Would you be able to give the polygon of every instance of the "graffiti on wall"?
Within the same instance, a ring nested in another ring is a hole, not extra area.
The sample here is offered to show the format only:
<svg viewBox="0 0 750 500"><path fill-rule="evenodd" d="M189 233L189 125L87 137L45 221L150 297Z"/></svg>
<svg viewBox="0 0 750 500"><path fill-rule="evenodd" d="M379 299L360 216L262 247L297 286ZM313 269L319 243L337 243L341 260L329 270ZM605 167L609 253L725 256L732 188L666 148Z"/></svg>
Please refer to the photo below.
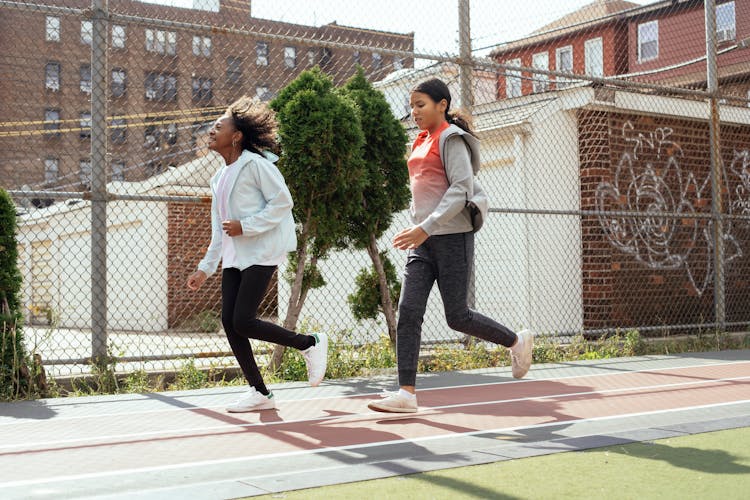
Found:
<svg viewBox="0 0 750 500"><path fill-rule="evenodd" d="M713 222L690 217L690 215L710 210L710 174L700 178L680 166L684 155L682 147L672 139L673 130L668 127L659 127L648 133L635 132L633 124L628 121L623 125L622 134L627 145L616 167L612 182L602 182L596 188L596 208L600 212L599 221L610 243L619 250L634 257L639 264L652 269L683 269L693 290L701 296L712 282ZM729 170L740 180L734 193L730 193L727 206L731 212L739 212L750 215L750 153L736 152ZM742 252L737 239L732 232L732 220L724 223L722 236L725 249L725 264L741 256ZM607 211L631 211L646 214L642 216L606 214Z"/></svg>

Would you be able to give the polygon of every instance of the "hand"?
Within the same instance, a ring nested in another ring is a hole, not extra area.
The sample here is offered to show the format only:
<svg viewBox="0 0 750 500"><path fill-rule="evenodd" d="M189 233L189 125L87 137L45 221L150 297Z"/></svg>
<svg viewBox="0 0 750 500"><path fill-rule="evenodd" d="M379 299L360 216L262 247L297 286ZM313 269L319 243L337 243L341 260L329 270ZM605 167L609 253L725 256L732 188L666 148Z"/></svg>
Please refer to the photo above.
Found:
<svg viewBox="0 0 750 500"><path fill-rule="evenodd" d="M189 289L194 291L199 289L207 279L207 276L205 272L199 269L190 275L187 281L187 286Z"/></svg>
<svg viewBox="0 0 750 500"><path fill-rule="evenodd" d="M227 220L222 222L222 226L223 230L227 235L231 237L238 236L242 234L242 227L240 221L236 220Z"/></svg>
<svg viewBox="0 0 750 500"><path fill-rule="evenodd" d="M413 249L419 247L422 243L428 239L429 235L419 226L415 226L401 231L394 237L393 246L398 249L403 250Z"/></svg>

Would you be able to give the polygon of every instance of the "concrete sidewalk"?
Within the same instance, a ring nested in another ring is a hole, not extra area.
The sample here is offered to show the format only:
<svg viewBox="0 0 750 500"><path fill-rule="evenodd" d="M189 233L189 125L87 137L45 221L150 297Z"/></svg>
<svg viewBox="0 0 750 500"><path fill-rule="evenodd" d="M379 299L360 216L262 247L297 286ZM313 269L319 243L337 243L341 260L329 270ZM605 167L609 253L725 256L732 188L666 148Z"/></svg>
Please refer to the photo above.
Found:
<svg viewBox="0 0 750 500"><path fill-rule="evenodd" d="M419 375L421 412L415 415L392 416L368 412L364 404L384 389L395 389L394 377L327 381L315 389L299 383L272 386L280 411L235 415L222 410L242 389L234 387L181 392L52 399L0 404L0 490L3 498L137 498L224 499L384 477L731 428L750 426L750 350L667 356L649 356L535 366L523 382L512 379L507 368ZM617 413L574 413L573 404L583 409L595 405L620 408ZM731 391L724 400L707 401L705 394L716 394L721 390ZM660 402L677 391L674 407L659 407ZM688 390L702 391L695 402L687 401ZM654 408L636 409L636 401L645 401ZM355 435L355 430L367 433L363 439ZM633 387L622 384L633 378Z"/></svg>

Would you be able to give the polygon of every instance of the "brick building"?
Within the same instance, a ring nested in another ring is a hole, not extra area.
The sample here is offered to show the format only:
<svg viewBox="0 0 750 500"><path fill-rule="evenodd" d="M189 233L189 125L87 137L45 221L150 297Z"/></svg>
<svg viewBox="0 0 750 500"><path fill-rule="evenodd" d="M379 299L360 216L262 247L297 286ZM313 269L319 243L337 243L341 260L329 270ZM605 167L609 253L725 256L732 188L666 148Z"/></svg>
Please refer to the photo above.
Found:
<svg viewBox="0 0 750 500"><path fill-rule="evenodd" d="M200 150L198 142L210 122L235 98L245 93L267 100L303 70L319 64L339 84L354 72L358 63L374 81L401 67L413 67L413 59L382 54L383 48L413 53L414 34L400 34L353 28L333 23L315 27L251 18L251 0L214 0L210 10L171 7L130 0L109 1L109 13L114 16L108 27L108 66L107 75L109 180L140 180L164 171L168 166L179 165L195 157ZM91 74L92 25L86 14L91 0L65 0L53 2L34 0L19 8L0 8L0 117L0 186L10 188L58 189L72 191L85 189L90 179L90 101L92 80L98 76ZM257 32L257 36L227 33L225 27ZM217 27L211 32L188 29L190 24ZM315 46L311 41L333 41L342 47ZM173 28L148 19L185 23ZM33 9L33 4L53 6L53 10ZM275 39L274 35L293 37L294 41ZM369 47L366 51L345 46ZM116 15L128 15L127 22Z"/></svg>
<svg viewBox="0 0 750 500"><path fill-rule="evenodd" d="M597 76L629 78L662 84L706 88L704 1L700 0L677 0L663 1L643 6L620 0L597 0L592 3L533 33L528 37L497 47L490 55L499 62L529 67ZM750 50L746 41L750 34L750 6L749 2L717 0L718 67L721 90L729 97L747 98L750 90ZM498 82L498 98L511 98L565 87L567 82L542 75L521 74L511 71L500 75Z"/></svg>

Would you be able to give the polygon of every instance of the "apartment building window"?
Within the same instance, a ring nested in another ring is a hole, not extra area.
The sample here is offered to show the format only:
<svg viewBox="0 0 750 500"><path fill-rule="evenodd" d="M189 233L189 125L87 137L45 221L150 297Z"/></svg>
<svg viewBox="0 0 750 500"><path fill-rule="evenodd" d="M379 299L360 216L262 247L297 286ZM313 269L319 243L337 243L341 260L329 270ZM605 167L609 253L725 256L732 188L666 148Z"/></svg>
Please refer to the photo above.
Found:
<svg viewBox="0 0 750 500"><path fill-rule="evenodd" d="M268 44L265 42L256 42L256 65L261 66L268 66L269 62L268 61Z"/></svg>
<svg viewBox="0 0 750 500"><path fill-rule="evenodd" d="M267 86L263 85L259 85L257 86L256 87L256 96L259 100L263 101L270 100L269 89Z"/></svg>
<svg viewBox="0 0 750 500"><path fill-rule="evenodd" d="M238 57L233 57L231 56L227 58L227 79L230 84L238 84L241 82L242 74L242 60Z"/></svg>
<svg viewBox="0 0 750 500"><path fill-rule="evenodd" d="M199 77L193 77L192 82L192 95L193 101L210 101L213 97L213 80L209 78Z"/></svg>
<svg viewBox="0 0 750 500"><path fill-rule="evenodd" d="M373 53L372 54L372 63L373 69L378 70L381 68L382 64L382 55L379 53L375 52Z"/></svg>
<svg viewBox="0 0 750 500"><path fill-rule="evenodd" d="M146 164L145 169L145 174L147 177L151 177L160 173L164 171L164 168L162 162L152 161Z"/></svg>
<svg viewBox="0 0 750 500"><path fill-rule="evenodd" d="M573 71L573 51L572 46L567 46L556 49L556 70L561 72L572 73ZM570 80L564 77L557 77L557 88L564 88L569 86Z"/></svg>
<svg viewBox="0 0 750 500"><path fill-rule="evenodd" d="M91 21L81 21L81 26L80 39L83 44L91 45L93 38L93 25Z"/></svg>
<svg viewBox="0 0 750 500"><path fill-rule="evenodd" d="M533 83L532 88L534 93L543 92L548 90L549 77L545 74L535 73L531 75ZM541 53L537 53L532 56L532 67L538 69L545 70L549 70L549 55L546 51Z"/></svg>
<svg viewBox="0 0 750 500"><path fill-rule="evenodd" d="M166 55L176 55L176 32L172 32L160 30L145 29L146 41L146 50L150 52Z"/></svg>
<svg viewBox="0 0 750 500"><path fill-rule="evenodd" d="M44 129L48 137L59 137L60 133L60 113L59 109L46 109L44 117Z"/></svg>
<svg viewBox="0 0 750 500"><path fill-rule="evenodd" d="M82 139L91 139L91 131L92 121L90 112L81 112L79 122L79 137Z"/></svg>
<svg viewBox="0 0 750 500"><path fill-rule="evenodd" d="M111 89L112 97L115 98L124 96L126 92L127 80L127 75L125 70L120 68L114 68L111 73Z"/></svg>
<svg viewBox="0 0 750 500"><path fill-rule="evenodd" d="M604 73L603 70L603 52L602 37L591 39L586 41L584 46L585 58L585 73L590 76L598 77L602 77Z"/></svg>
<svg viewBox="0 0 750 500"><path fill-rule="evenodd" d="M127 120L123 117L112 117L110 124L110 139L111 143L116 144L122 144L126 143L127 139Z"/></svg>
<svg viewBox="0 0 750 500"><path fill-rule="evenodd" d="M393 70L396 71L403 69L404 65L404 61L403 58L399 57L394 57L393 60Z"/></svg>
<svg viewBox="0 0 750 500"><path fill-rule="evenodd" d="M212 42L210 37L204 36L193 36L193 54L196 56L209 57L211 56Z"/></svg>
<svg viewBox="0 0 750 500"><path fill-rule="evenodd" d="M125 162L122 160L116 160L111 163L111 181L125 181Z"/></svg>
<svg viewBox="0 0 750 500"><path fill-rule="evenodd" d="M649 61L658 58L659 51L658 42L658 20L643 23L638 25L638 56L639 62Z"/></svg>
<svg viewBox="0 0 750 500"><path fill-rule="evenodd" d="M307 51L307 62L308 66L312 66L316 64L316 54L315 50L312 49Z"/></svg>
<svg viewBox="0 0 750 500"><path fill-rule="evenodd" d="M79 162L79 176L80 182L86 189L90 188L92 176L92 170L91 163L90 159L80 159Z"/></svg>
<svg viewBox="0 0 750 500"><path fill-rule="evenodd" d="M177 85L176 76L162 73L152 72L147 74L145 81L145 96L147 100L168 102L167 101L176 101Z"/></svg>
<svg viewBox="0 0 750 500"><path fill-rule="evenodd" d="M506 69L506 94L507 98L520 97L522 94L522 85L521 70L516 70ZM520 67L521 65L521 60L517 58L512 60L506 61L506 64L513 66Z"/></svg>
<svg viewBox="0 0 750 500"><path fill-rule="evenodd" d="M91 69L90 65L82 65L80 68L80 91L87 93L91 93L92 84L91 73Z"/></svg>
<svg viewBox="0 0 750 500"><path fill-rule="evenodd" d="M60 91L60 71L61 73L60 63L56 62L48 62L45 67L45 89L53 91Z"/></svg>
<svg viewBox="0 0 750 500"><path fill-rule="evenodd" d="M296 48L288 46L284 48L284 61L285 67L291 69L296 67L297 61Z"/></svg>
<svg viewBox="0 0 750 500"><path fill-rule="evenodd" d="M50 185L57 183L59 176L59 158L47 158L44 160L45 176L45 184Z"/></svg>
<svg viewBox="0 0 750 500"><path fill-rule="evenodd" d="M321 61L320 60L321 66L325 66L329 64L331 62L332 58L332 53L331 49L327 48L323 48L322 50Z"/></svg>
<svg viewBox="0 0 750 500"><path fill-rule="evenodd" d="M60 18L55 16L46 16L45 23L45 37L46 41L56 42L60 42Z"/></svg>
<svg viewBox="0 0 750 500"><path fill-rule="evenodd" d="M152 149L158 152L161 135L161 132L157 125L158 124L153 123L160 120L160 118L146 117L145 121L147 124L144 130L144 148L148 149Z"/></svg>
<svg viewBox="0 0 750 500"><path fill-rule="evenodd" d="M164 132L165 142L170 145L176 145L178 138L178 127L176 123L169 123L166 128Z"/></svg>
<svg viewBox="0 0 750 500"><path fill-rule="evenodd" d="M112 47L122 49L126 47L126 31L125 26L119 25L112 25Z"/></svg>
<svg viewBox="0 0 750 500"><path fill-rule="evenodd" d="M735 40L736 35L735 2L731 1L716 6L717 39L719 42Z"/></svg>
<svg viewBox="0 0 750 500"><path fill-rule="evenodd" d="M205 138L212 125L212 122L193 122L192 125L191 135L190 142L191 148L196 148L198 144L198 139L201 137Z"/></svg>

